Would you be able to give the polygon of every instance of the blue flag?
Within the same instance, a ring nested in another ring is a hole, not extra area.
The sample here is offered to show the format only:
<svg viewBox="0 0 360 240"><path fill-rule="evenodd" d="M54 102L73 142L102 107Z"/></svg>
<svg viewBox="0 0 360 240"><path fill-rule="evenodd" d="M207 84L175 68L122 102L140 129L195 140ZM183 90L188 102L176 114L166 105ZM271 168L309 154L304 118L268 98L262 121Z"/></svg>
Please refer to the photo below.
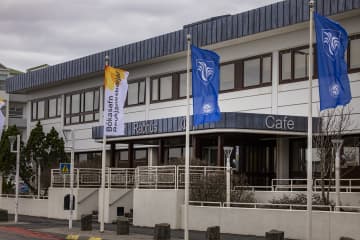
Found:
<svg viewBox="0 0 360 240"><path fill-rule="evenodd" d="M195 126L209 122L214 122L219 121L221 117L220 110L218 104L219 80L219 55L212 51L201 49L196 47L192 45L191 48L192 70L192 83L193 105L193 125Z"/></svg>
<svg viewBox="0 0 360 240"><path fill-rule="evenodd" d="M344 28L336 22L315 13L314 13L317 44L317 52L318 72L319 84L320 106L320 110L331 108L334 108L339 105L343 106L349 103L351 99L351 94L349 80L347 70L347 65L344 58L345 52L347 50L348 42L348 35Z"/></svg>

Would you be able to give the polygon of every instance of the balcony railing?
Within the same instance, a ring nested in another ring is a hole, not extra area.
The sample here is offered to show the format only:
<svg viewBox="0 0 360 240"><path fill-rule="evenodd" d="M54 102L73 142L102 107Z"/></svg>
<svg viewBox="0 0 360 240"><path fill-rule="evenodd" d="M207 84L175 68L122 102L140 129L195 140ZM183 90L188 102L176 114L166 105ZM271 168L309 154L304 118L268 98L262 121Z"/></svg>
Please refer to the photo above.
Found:
<svg viewBox="0 0 360 240"><path fill-rule="evenodd" d="M142 166L135 168L106 168L105 173L105 186L111 188L125 188L172 189L183 189L185 185L185 166L168 165L166 166ZM263 191L306 191L307 183L307 179L272 179L272 186L232 186L232 190ZM87 168L78 168L74 170L74 187L89 188L99 188L101 185L101 169ZM206 179L225 176L226 172L226 167L200 166L190 166L190 184ZM70 187L70 173L63 174L59 169L51 169L51 187ZM360 179L340 179L341 186L340 188L341 192L360 192ZM324 179L324 185L327 189L330 183L330 190L335 191L335 179ZM314 179L314 183L312 188L315 193L321 191L321 179Z"/></svg>

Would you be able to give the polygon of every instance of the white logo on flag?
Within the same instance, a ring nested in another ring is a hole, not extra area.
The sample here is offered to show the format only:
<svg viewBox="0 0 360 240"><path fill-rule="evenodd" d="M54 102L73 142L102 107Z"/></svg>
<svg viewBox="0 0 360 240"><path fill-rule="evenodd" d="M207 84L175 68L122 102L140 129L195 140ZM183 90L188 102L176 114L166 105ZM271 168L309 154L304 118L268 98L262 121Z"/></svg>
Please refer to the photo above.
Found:
<svg viewBox="0 0 360 240"><path fill-rule="evenodd" d="M340 86L338 84L334 83L335 84L330 85L329 91L331 96L335 98L336 97L340 94Z"/></svg>
<svg viewBox="0 0 360 240"><path fill-rule="evenodd" d="M197 62L197 70L199 75L203 82L207 84L213 78L214 74L215 71L214 66L215 65L213 61L205 61L201 59L198 59Z"/></svg>
<svg viewBox="0 0 360 240"><path fill-rule="evenodd" d="M338 51L340 47L340 40L341 32L335 30L329 29L322 29L322 37L323 47L326 54L331 60L334 60L338 53Z"/></svg>
<svg viewBox="0 0 360 240"><path fill-rule="evenodd" d="M207 103L208 104L204 104L202 108L204 114L209 114L213 112L214 110L211 104Z"/></svg>

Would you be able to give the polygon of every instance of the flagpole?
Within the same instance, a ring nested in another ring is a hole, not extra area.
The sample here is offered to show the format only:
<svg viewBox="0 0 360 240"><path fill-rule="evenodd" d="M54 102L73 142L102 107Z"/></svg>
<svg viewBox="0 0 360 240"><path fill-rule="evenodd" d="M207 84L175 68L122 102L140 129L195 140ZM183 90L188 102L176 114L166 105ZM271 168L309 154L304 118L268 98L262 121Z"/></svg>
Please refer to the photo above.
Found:
<svg viewBox="0 0 360 240"><path fill-rule="evenodd" d="M307 155L308 153L307 162L307 240L312 240L312 180L313 182L312 175L312 88L313 66L313 23L314 5L314 1L310 0L309 3L310 12L309 43L309 80L308 85L309 83L308 110L308 133L307 142L308 148Z"/></svg>
<svg viewBox="0 0 360 240"><path fill-rule="evenodd" d="M103 123L103 130L102 149L102 160L101 179L101 190L102 198L99 198L103 200L102 201L100 204L100 232L104 232L104 222L105 216L104 218L105 210L105 177L106 157L106 141L105 126L105 122L104 122ZM108 66L109 64L109 56L105 56L105 66ZM105 98L103 95L103 106L105 106ZM103 109L103 121L104 121L104 108ZM105 95L105 90L104 93Z"/></svg>
<svg viewBox="0 0 360 240"><path fill-rule="evenodd" d="M187 110L186 115L186 127L185 160L185 195L184 216L184 238L185 240L189 240L189 231L188 222L189 218L188 214L189 196L189 182L190 176L189 178L190 159L189 148L190 140L189 136L190 124L190 116L189 118L190 112L190 103L189 92L190 86L189 82L190 76L190 51L191 35L187 33L187 73L186 94L187 98L186 99Z"/></svg>

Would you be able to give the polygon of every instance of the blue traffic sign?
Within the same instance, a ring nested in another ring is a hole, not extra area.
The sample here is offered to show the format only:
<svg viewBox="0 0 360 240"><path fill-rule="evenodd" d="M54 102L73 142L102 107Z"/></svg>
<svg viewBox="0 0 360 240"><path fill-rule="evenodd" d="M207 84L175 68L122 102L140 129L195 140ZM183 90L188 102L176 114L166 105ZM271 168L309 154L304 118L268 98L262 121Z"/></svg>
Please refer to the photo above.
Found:
<svg viewBox="0 0 360 240"><path fill-rule="evenodd" d="M65 174L70 173L71 165L70 163L60 163L60 169L61 173Z"/></svg>

